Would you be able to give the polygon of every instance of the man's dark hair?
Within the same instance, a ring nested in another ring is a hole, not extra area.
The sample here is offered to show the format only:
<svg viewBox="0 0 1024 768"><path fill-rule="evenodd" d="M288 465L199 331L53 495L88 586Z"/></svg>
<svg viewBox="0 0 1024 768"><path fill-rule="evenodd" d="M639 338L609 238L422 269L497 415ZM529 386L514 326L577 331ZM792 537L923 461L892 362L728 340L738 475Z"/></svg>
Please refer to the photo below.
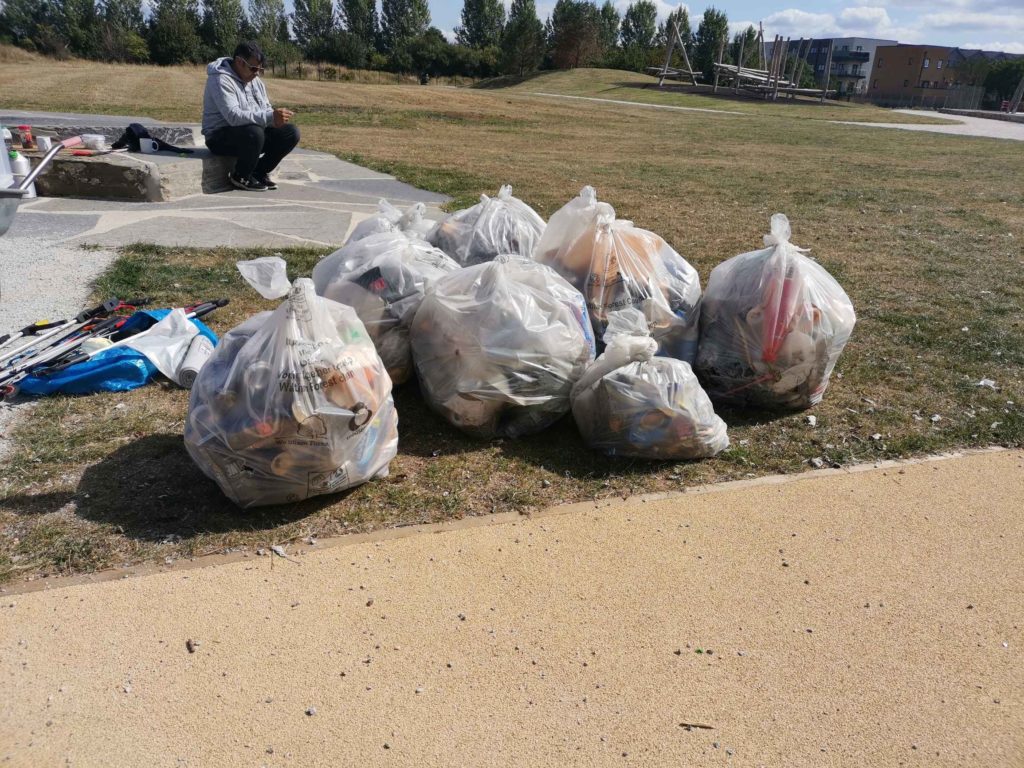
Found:
<svg viewBox="0 0 1024 768"><path fill-rule="evenodd" d="M235 49L233 56L239 56L248 61L254 56L260 64L264 64L267 58L256 41L246 41L238 44Z"/></svg>

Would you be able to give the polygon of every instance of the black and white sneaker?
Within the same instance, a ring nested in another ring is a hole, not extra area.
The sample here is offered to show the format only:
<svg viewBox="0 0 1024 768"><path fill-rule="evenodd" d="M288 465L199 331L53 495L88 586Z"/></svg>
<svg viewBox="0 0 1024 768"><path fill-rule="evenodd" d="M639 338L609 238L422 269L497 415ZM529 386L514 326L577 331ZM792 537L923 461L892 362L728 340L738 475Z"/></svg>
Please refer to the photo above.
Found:
<svg viewBox="0 0 1024 768"><path fill-rule="evenodd" d="M258 182L264 185L267 190L277 190L278 187L274 181L270 178L269 174L254 173L252 177L254 179Z"/></svg>
<svg viewBox="0 0 1024 768"><path fill-rule="evenodd" d="M268 187L253 177L242 178L233 172L229 174L229 181L236 188L247 191L267 191Z"/></svg>

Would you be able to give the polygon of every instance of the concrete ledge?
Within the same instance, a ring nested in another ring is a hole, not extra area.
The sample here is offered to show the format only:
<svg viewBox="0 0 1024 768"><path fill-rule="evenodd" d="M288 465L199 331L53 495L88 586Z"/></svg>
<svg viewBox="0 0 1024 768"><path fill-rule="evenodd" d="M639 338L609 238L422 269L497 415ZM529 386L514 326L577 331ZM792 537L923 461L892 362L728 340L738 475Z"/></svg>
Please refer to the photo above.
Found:
<svg viewBox="0 0 1024 768"><path fill-rule="evenodd" d="M1006 122L1024 123L1024 113L1006 113L997 111L979 110L967 110L942 108L937 111L946 114L973 117L996 120Z"/></svg>
<svg viewBox="0 0 1024 768"><path fill-rule="evenodd" d="M36 181L38 192L46 197L81 197L139 202L168 202L195 194L220 192L230 189L227 177L235 162L233 158L212 155L206 148L195 147L192 154L159 153L152 155L125 153L91 156L58 155L49 167Z"/></svg>

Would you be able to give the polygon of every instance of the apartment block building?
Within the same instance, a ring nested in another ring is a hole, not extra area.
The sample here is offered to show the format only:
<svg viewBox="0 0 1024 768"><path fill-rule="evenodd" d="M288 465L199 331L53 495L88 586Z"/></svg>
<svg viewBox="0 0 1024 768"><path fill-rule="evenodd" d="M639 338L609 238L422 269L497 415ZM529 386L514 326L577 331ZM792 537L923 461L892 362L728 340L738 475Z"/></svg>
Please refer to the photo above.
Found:
<svg viewBox="0 0 1024 768"><path fill-rule="evenodd" d="M867 96L872 102L887 106L918 106L928 108L944 107L949 90L962 86L956 67L959 55L956 48L924 45L898 44L878 47L870 75Z"/></svg>
<svg viewBox="0 0 1024 768"><path fill-rule="evenodd" d="M829 62L829 52L831 48L831 62L829 73L839 95L865 95L867 90L867 81L873 66L875 52L879 46L895 45L897 41L891 40L855 37L812 39L809 45L806 41L794 40L790 40L787 51L789 56L795 57L803 53L819 86L824 87L826 83L826 67Z"/></svg>

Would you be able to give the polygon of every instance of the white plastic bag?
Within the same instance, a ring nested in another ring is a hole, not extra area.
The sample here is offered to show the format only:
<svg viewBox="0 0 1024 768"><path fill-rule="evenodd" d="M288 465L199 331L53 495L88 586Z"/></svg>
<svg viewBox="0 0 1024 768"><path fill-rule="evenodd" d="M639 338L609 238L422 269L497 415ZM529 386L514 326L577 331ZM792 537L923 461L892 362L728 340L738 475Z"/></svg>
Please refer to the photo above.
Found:
<svg viewBox="0 0 1024 768"><path fill-rule="evenodd" d="M299 278L277 310L256 315L226 334L193 383L185 429L185 444L194 461L240 507L294 502L313 496L341 491L388 472L389 462L397 453L397 416L391 396L391 382L364 327L352 309L316 295L311 280Z"/></svg>
<svg viewBox="0 0 1024 768"><path fill-rule="evenodd" d="M571 396L574 419L587 445L608 455L673 460L694 459L713 456L729 446L725 423L715 413L711 402L688 363L675 359L655 356L658 344L650 337L643 314L634 307L612 313L609 319L605 350L574 385Z"/></svg>
<svg viewBox="0 0 1024 768"><path fill-rule="evenodd" d="M423 218L427 207L422 203L415 203L403 212L384 199L378 201L378 212L358 223L354 228L345 244L356 242L372 235L388 232L402 232L414 237L425 238L434 226L435 222Z"/></svg>
<svg viewBox="0 0 1024 768"><path fill-rule="evenodd" d="M787 217L779 213L771 216L771 234L765 237L765 249L738 255L716 266L709 279L701 317L701 341L695 368L713 400L781 409L804 409L820 401L836 362L852 332L856 319L853 305L842 287L825 269L790 243L791 229Z"/></svg>
<svg viewBox="0 0 1024 768"><path fill-rule="evenodd" d="M481 194L480 203L473 207L455 212L437 224L427 237L428 241L442 250L464 267L489 261L501 254L517 254L530 259L545 227L544 221L532 208L513 196L511 186L505 184L494 199Z"/></svg>
<svg viewBox="0 0 1024 768"><path fill-rule="evenodd" d="M597 337L603 338L610 313L626 307L636 307L644 314L652 336L658 344L658 354L692 363L696 353L701 296L700 281L696 270L658 235L634 226L631 222L615 218L613 206L598 202L593 187L585 187L577 197L553 215L534 256L537 261L550 266L585 295Z"/></svg>
<svg viewBox="0 0 1024 768"><path fill-rule="evenodd" d="M429 405L458 428L478 437L517 437L543 429L568 411L570 388L594 356L594 342L585 303L580 293L546 267L514 255L447 274L431 287L416 314L411 333L413 355L423 394Z"/></svg>
<svg viewBox="0 0 1024 768"><path fill-rule="evenodd" d="M354 308L372 338L394 384L401 384L411 376L412 361L408 335L410 326L428 285L448 273L459 269L459 265L440 250L419 239L396 231L375 234L348 244L320 261L311 274L318 294Z"/></svg>

